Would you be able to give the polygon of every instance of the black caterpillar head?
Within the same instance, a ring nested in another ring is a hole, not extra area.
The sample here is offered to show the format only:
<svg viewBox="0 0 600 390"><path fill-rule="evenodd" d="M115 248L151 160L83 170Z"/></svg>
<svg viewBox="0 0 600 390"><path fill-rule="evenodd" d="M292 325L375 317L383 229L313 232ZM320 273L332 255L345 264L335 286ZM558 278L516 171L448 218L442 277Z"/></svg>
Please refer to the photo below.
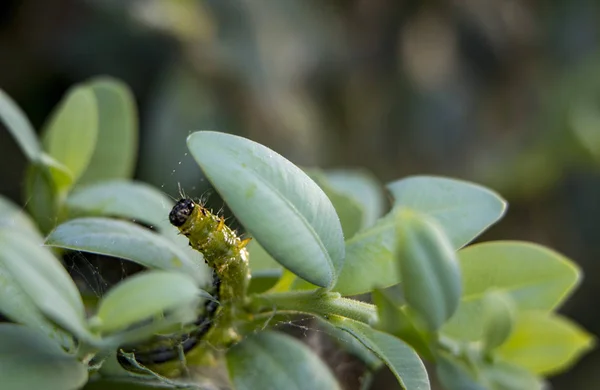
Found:
<svg viewBox="0 0 600 390"><path fill-rule="evenodd" d="M192 213L195 206L195 204L190 198L186 198L178 201L172 209L169 215L169 220L172 225L179 227L183 225L187 220Z"/></svg>

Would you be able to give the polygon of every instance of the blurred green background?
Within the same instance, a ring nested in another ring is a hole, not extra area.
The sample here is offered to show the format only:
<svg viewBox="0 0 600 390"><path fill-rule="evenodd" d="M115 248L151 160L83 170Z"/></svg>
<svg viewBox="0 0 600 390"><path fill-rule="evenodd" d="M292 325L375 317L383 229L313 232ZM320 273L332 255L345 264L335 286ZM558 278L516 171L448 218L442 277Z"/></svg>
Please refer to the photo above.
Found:
<svg viewBox="0 0 600 390"><path fill-rule="evenodd" d="M0 86L20 104L39 130L51 109L71 85L102 73L121 78L133 89L139 106L141 134L137 176L176 197L178 182L187 193L200 195L208 186L185 149L185 137L193 130L210 129L240 134L271 147L301 166L366 167L383 182L416 173L447 175L478 182L499 191L511 204L506 218L480 239L525 239L552 247L577 261L586 273L582 286L562 310L594 334L600 334L600 313L594 301L599 294L600 222L600 3L596 0L429 0L244 0L86 0L1 0L0 5ZM0 132L0 192L20 201L25 160L13 140L3 128ZM551 379L554 389L600 389L600 351L595 350L570 371ZM385 376L376 383L385 387Z"/></svg>

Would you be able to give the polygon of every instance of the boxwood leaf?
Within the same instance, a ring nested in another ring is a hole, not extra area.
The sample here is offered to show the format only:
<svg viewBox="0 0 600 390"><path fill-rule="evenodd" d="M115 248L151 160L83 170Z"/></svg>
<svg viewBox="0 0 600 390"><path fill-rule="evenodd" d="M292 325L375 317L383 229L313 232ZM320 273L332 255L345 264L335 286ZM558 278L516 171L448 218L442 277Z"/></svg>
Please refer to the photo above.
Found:
<svg viewBox="0 0 600 390"><path fill-rule="evenodd" d="M511 298L506 293L494 290L486 292L482 300L483 310L483 345L486 350L490 351L503 344L510 335L513 329L516 314L514 304Z"/></svg>
<svg viewBox="0 0 600 390"><path fill-rule="evenodd" d="M304 172L280 155L262 145L241 137L215 132L201 131L188 136L188 146L192 155L203 170L207 177L242 224L273 258L302 278L320 287L332 287L344 263L344 246L342 229L333 205L322 190Z"/></svg>
<svg viewBox="0 0 600 390"><path fill-rule="evenodd" d="M24 326L5 323L0 325L0 376L2 380L2 387L8 389L34 389L57 390L73 390L81 388L87 381L88 374L87 367L73 356L62 350L58 344L54 343L38 332Z"/></svg>
<svg viewBox="0 0 600 390"><path fill-rule="evenodd" d="M487 290L494 289L506 292L514 302L517 309L522 310L532 309L551 311L563 302L580 280L580 272L576 265L560 254L542 246L530 243L514 241L497 241L473 245L458 252L463 278L463 293L458 310L442 331L448 335L463 340L476 340L482 337L483 315L482 299Z"/></svg>
<svg viewBox="0 0 600 390"><path fill-rule="evenodd" d="M150 185L139 182L120 180L109 180L100 183L82 186L78 186L68 197L65 203L69 216L74 217L83 215L90 216L122 217L137 221L158 229L162 234L167 231L178 232L168 221L168 214L174 203L170 198Z"/></svg>
<svg viewBox="0 0 600 390"><path fill-rule="evenodd" d="M398 265L400 272L404 277L401 286L407 303L419 316L430 331L437 331L447 319L451 317L459 304L461 293L461 276L458 261L449 240L435 221L423 215L407 210L398 213Z"/></svg>
<svg viewBox="0 0 600 390"><path fill-rule="evenodd" d="M594 344L594 338L578 326L569 320L557 314L540 311L528 311L519 313L513 332L509 338L497 351L498 355L507 362L519 365L537 374L547 375L565 370L577 361L581 355L590 350Z"/></svg>
<svg viewBox="0 0 600 390"><path fill-rule="evenodd" d="M382 359L396 377L403 389L408 390L426 390L430 389L430 385L426 369L417 353L407 344L401 340L391 335L375 330L369 326L356 321L339 317L335 317L330 320L333 324L346 331L355 337L376 355Z"/></svg>
<svg viewBox="0 0 600 390"><path fill-rule="evenodd" d="M96 99L92 90L86 86L79 86L70 90L55 109L43 132L43 140L44 148L49 155L67 168L71 173L75 182L81 176L88 165L95 148L98 128L98 113Z"/></svg>
<svg viewBox="0 0 600 390"><path fill-rule="evenodd" d="M341 389L325 363L305 345L289 336L277 332L267 331L249 336L228 351L226 357L230 377L236 390L274 389L321 390L330 390Z"/></svg>
<svg viewBox="0 0 600 390"><path fill-rule="evenodd" d="M496 193L482 186L472 183L454 179L430 176L412 176L391 183L386 186L394 197L394 206L412 209L434 218L441 226L448 236L453 247L457 249L465 245L502 217L506 208L506 202Z"/></svg>
<svg viewBox="0 0 600 390"><path fill-rule="evenodd" d="M72 280L59 261L47 249L32 241L18 231L3 229L0 232L0 262L2 266L43 313L54 321L84 340L89 336L84 321L84 307L78 291Z"/></svg>
<svg viewBox="0 0 600 390"><path fill-rule="evenodd" d="M126 85L116 79L105 77L99 77L86 84L95 96L98 112L98 130L97 141L90 162L78 183L92 183L106 180L131 178L133 172L137 156L138 124L135 103L132 93Z"/></svg>
<svg viewBox="0 0 600 390"><path fill-rule="evenodd" d="M50 233L46 240L46 245L116 257L133 261L146 267L167 270L178 271L189 275L199 282L206 282L212 279L207 267L189 258L177 245L168 239L130 222L105 218L99 218L89 217L70 220L60 225Z"/></svg>
<svg viewBox="0 0 600 390"><path fill-rule="evenodd" d="M13 99L8 96L1 88L0 91L0 120L16 141L30 162L34 162L38 160L41 153L41 146L39 142L35 131L25 114L16 103Z"/></svg>
<svg viewBox="0 0 600 390"><path fill-rule="evenodd" d="M138 324L148 319L183 306L197 306L200 300L201 293L193 279L181 273L154 270L138 274L126 279L113 288L100 300L96 316L91 320L94 324L95 329L103 333L109 333L124 329L131 325Z"/></svg>

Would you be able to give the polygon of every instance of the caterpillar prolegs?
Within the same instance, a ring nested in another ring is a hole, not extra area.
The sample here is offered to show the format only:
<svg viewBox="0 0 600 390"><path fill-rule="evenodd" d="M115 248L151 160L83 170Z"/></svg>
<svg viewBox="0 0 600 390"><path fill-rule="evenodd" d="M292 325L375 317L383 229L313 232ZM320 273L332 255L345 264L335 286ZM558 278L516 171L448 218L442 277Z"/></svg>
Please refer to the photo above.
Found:
<svg viewBox="0 0 600 390"><path fill-rule="evenodd" d="M237 311L241 310L245 298L250 276L248 264L248 253L245 247L250 239L240 239L232 229L226 225L223 218L216 215L201 205L185 197L177 202L169 214L169 221L184 235L188 237L190 246L203 254L205 261L213 271L213 283L211 293L215 300L206 301L204 310L193 325L193 330L176 338L158 339L146 345L131 348L126 352L132 352L137 362L157 372L174 371L182 352L188 360L197 361L205 360L208 351L195 347L201 343L214 347L225 346L238 340L238 336L233 326Z"/></svg>

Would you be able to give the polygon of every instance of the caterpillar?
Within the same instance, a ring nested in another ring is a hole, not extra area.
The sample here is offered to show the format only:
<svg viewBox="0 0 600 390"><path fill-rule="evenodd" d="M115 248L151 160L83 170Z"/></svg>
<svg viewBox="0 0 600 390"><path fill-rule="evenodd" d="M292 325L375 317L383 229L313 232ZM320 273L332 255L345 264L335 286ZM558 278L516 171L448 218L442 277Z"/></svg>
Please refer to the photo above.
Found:
<svg viewBox="0 0 600 390"><path fill-rule="evenodd" d="M166 368L159 365L178 360L183 352L187 361L206 361L210 352L196 346L202 342L213 347L226 346L238 341L239 337L233 325L233 321L242 309L250 278L247 245L250 239L242 239L225 223L224 218L214 214L208 209L188 198L183 198L176 203L169 214L169 222L189 239L189 245L203 254L206 263L213 271L212 293L214 300L206 300L203 311L194 323L192 331L176 338L161 338L157 336L153 341L145 345L122 349L133 354L137 362L157 372L174 371L174 367ZM123 365L123 359L119 359Z"/></svg>

